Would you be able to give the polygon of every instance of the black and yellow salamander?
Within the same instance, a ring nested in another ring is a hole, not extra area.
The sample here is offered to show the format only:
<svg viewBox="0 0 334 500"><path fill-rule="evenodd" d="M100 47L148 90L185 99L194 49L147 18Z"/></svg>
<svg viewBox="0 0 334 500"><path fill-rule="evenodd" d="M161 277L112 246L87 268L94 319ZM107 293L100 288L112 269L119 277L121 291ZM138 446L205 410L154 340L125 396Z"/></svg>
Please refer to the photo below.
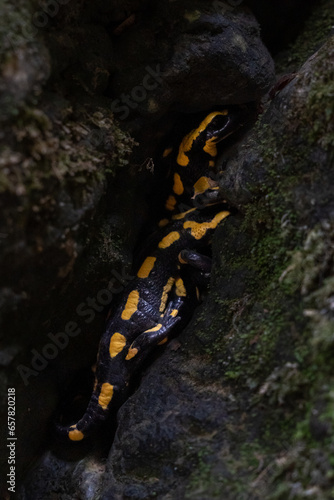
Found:
<svg viewBox="0 0 334 500"><path fill-rule="evenodd" d="M73 441L80 441L90 433L101 421L105 420L112 405L117 406L122 400L132 374L149 351L158 344L164 343L177 324L183 324L188 320L198 300L197 293L197 286L200 276L210 271L210 259L204 254L210 244L215 229L230 213L227 205L216 197L217 187L212 175L217 155L217 144L240 126L227 110L211 112L199 125L186 136L175 150L167 148L164 152L164 162L168 159L172 189L165 203L166 218L162 219L147 252L146 257L125 292L115 313L109 320L99 346L94 388L86 412L78 422L68 427L57 424L58 432ZM193 205L197 197L209 192L208 205L200 208ZM190 207L187 211L177 212L181 203Z"/></svg>
<svg viewBox="0 0 334 500"><path fill-rule="evenodd" d="M215 169L218 150L218 145L232 134L248 125L254 116L254 109L250 106L235 106L223 110L211 112L200 122L199 126L189 132L182 140L178 147L167 146L163 152L162 159L164 170L169 172L169 193L165 202L165 218L160 222L160 226L168 223L171 214L178 212L180 207L194 206L199 208L204 205L219 201L219 189L217 179L217 173Z"/></svg>

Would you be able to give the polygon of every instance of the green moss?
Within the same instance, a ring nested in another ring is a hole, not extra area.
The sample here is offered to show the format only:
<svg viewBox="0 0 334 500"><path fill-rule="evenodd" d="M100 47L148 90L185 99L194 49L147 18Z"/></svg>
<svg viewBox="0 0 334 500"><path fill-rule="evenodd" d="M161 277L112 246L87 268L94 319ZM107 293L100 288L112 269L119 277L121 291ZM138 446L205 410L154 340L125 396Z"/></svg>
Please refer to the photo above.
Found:
<svg viewBox="0 0 334 500"><path fill-rule="evenodd" d="M60 123L53 124L44 112L35 108L25 107L18 116L14 130L13 137L8 138L7 146L2 146L0 153L1 157L0 170L0 192L7 192L18 195L25 195L34 190L41 190L47 188L52 182L58 185L65 184L76 184L84 189L91 189L94 183L103 183L107 173L114 174L118 168L127 165L129 155L135 143L114 124L110 118L100 111L79 125L71 119L71 109L67 109L67 119ZM112 150L112 155L108 154L111 146Z"/></svg>
<svg viewBox="0 0 334 500"><path fill-rule="evenodd" d="M282 54L276 61L276 66L278 73L285 73L293 71L298 71L300 67L318 48L330 35L334 21L334 0L322 0L315 8L306 23L302 32L286 53Z"/></svg>
<svg viewBox="0 0 334 500"><path fill-rule="evenodd" d="M307 137L308 142L314 142L323 148L334 147L334 108L332 98L334 91L334 68L330 65L331 71L328 71L328 61L332 60L334 56L334 49L328 43L328 50L322 53L322 57L318 57L314 73L311 78L317 77L307 97L307 106L309 110L309 123L311 123Z"/></svg>
<svg viewBox="0 0 334 500"><path fill-rule="evenodd" d="M334 380L331 366L333 342L333 328L330 301L334 293L334 283L332 278L323 279L333 262L333 234L331 229L318 226L310 230L301 249L290 255L291 259L283 276L283 281L289 281L291 286L287 296L292 293L299 293L304 299L299 324L305 324L297 329L298 333L295 338L295 362L286 364L282 367L273 371L259 391L261 397L265 396L270 406L282 403L293 394L297 395L298 406L302 410L292 436L295 443L288 451L271 485L272 495L267 498L277 499L286 498L287 492L291 492L294 484L298 482L299 486L291 497L295 499L304 498L308 491L314 492L313 498L330 498L327 493L330 486L330 473L333 448L332 431L334 424L333 400ZM323 442L320 448L318 442L320 435ZM317 480L311 480L315 474L319 474ZM321 457L319 465L314 457ZM319 278L324 281L319 289ZM310 469L313 469L312 475L308 474ZM296 306L291 310L296 313ZM294 324L298 323L294 317Z"/></svg>
<svg viewBox="0 0 334 500"><path fill-rule="evenodd" d="M204 447L197 452L196 456L191 459L196 461L195 470L193 474L191 475L189 483L189 489L191 492L196 491L202 491L203 493L207 490L208 486L208 482L212 482L211 466L208 462L209 457L210 453L209 449ZM192 498L186 495L185 495L185 498ZM209 486L210 490L212 488Z"/></svg>
<svg viewBox="0 0 334 500"><path fill-rule="evenodd" d="M334 231L329 215L333 198L332 190L333 180L330 149L333 145L333 112L332 101L334 76L328 62L334 57L329 42L313 64L305 68L287 97L278 100L276 117L277 129L266 124L272 120L273 108L257 122L252 140L247 145L265 170L266 178L260 188L250 181L246 188L260 197L242 209L244 218L240 231L246 235L250 243L236 253L233 239L230 247L223 242L217 274L222 277L209 296L219 307L208 325L204 313L202 335L206 354L211 356L240 407L246 408L244 420L237 414L228 420L239 431L229 434L227 441L234 450L226 454L229 472L224 474L222 490L227 498L265 498L269 500L302 499L307 498L323 500L334 498L334 438L334 378L333 373L334 331L333 327L334 267ZM244 280L245 291L237 298L227 298L219 286L237 287L240 279ZM218 476L213 466L210 473L206 473L206 486L209 492ZM259 420L261 426L260 437L256 440L249 432ZM263 466L257 469L252 459L259 456ZM243 454L241 442L247 443Z"/></svg>
<svg viewBox="0 0 334 500"><path fill-rule="evenodd" d="M12 51L16 49L19 46L25 45L33 39L34 30L30 28L31 18L33 11L32 6L27 2L22 0L18 0L13 8L13 3L8 0L2 0L1 5L0 39L0 64L6 63L12 56Z"/></svg>

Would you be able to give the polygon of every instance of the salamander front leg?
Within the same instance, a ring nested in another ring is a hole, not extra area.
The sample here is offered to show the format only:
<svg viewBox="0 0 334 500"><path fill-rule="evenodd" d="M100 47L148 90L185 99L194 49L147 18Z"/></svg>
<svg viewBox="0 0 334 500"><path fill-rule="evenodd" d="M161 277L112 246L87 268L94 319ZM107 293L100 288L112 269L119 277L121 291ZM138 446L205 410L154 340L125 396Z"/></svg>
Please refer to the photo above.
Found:
<svg viewBox="0 0 334 500"><path fill-rule="evenodd" d="M186 263L196 269L205 273L210 273L212 265L212 259L209 257L199 253L193 250L184 249L180 253L178 257L180 263L185 265Z"/></svg>
<svg viewBox="0 0 334 500"><path fill-rule="evenodd" d="M193 203L196 208L203 208L209 205L216 204L225 201L223 196L219 188L220 187L212 187L214 188L209 188L207 189L203 192L196 194L193 198Z"/></svg>
<svg viewBox="0 0 334 500"><path fill-rule="evenodd" d="M179 262L182 264L182 269L187 271L191 277L192 283L195 285L198 301L201 294L199 289L205 288L209 285L212 265L212 259L193 250L184 249L180 253L178 257Z"/></svg>

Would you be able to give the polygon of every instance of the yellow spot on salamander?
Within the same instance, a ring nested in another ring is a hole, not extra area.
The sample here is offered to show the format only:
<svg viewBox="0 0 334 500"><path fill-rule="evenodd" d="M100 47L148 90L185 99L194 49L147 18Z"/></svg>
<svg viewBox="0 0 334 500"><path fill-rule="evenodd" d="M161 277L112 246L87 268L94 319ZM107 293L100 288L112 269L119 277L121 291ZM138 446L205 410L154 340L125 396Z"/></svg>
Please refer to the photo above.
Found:
<svg viewBox="0 0 334 500"><path fill-rule="evenodd" d="M166 157L172 152L173 148L166 148L163 153L163 157L165 158Z"/></svg>
<svg viewBox="0 0 334 500"><path fill-rule="evenodd" d="M128 351L128 353L125 359L125 360L129 360L136 356L138 352L138 349L136 348L132 348L130 347Z"/></svg>
<svg viewBox="0 0 334 500"><path fill-rule="evenodd" d="M211 156L214 157L216 157L218 152L217 151L217 137L215 136L207 140L203 149L203 150Z"/></svg>
<svg viewBox="0 0 334 500"><path fill-rule="evenodd" d="M211 187L212 183L212 181L210 178L203 176L201 177L200 177L194 185L194 196L196 196L204 192Z"/></svg>
<svg viewBox="0 0 334 500"><path fill-rule="evenodd" d="M158 323L160 324L158 324L154 327L145 331L146 333L149 332L154 332L159 331L162 326L162 324Z"/></svg>
<svg viewBox="0 0 334 500"><path fill-rule="evenodd" d="M186 295L186 290L182 279L180 278L178 278L175 283L176 289L176 295L177 295L181 297L185 297Z"/></svg>
<svg viewBox="0 0 334 500"><path fill-rule="evenodd" d="M98 402L102 409L106 410L112 398L113 394L114 386L108 383L103 383L101 389Z"/></svg>
<svg viewBox="0 0 334 500"><path fill-rule="evenodd" d="M179 232L176 231L172 231L161 240L158 245L159 248L167 248L169 247L176 241L180 238L180 236Z"/></svg>
<svg viewBox="0 0 334 500"><path fill-rule="evenodd" d="M173 317L176 317L179 311L177 309L173 309L171 313L169 314Z"/></svg>
<svg viewBox="0 0 334 500"><path fill-rule="evenodd" d="M161 313L163 312L166 306L167 301L169 292L170 292L175 281L175 278L171 277L169 277L167 282L163 289L159 311Z"/></svg>
<svg viewBox="0 0 334 500"><path fill-rule="evenodd" d="M159 227L164 227L169 223L169 219L165 218L163 219L161 219L158 224Z"/></svg>
<svg viewBox="0 0 334 500"><path fill-rule="evenodd" d="M124 320L129 320L132 316L137 310L139 299L139 293L137 290L133 290L129 295L124 309L120 317Z"/></svg>
<svg viewBox="0 0 334 500"><path fill-rule="evenodd" d="M156 259L156 257L151 257L151 256L146 258L138 272L137 275L140 278L147 278L152 270L154 266Z"/></svg>
<svg viewBox="0 0 334 500"><path fill-rule="evenodd" d="M215 165L215 161L211 160L209 162L209 167L214 167Z"/></svg>
<svg viewBox="0 0 334 500"><path fill-rule="evenodd" d="M190 213L195 211L196 209L197 208L194 208L190 209L186 211L179 214L174 215L172 218L174 220L178 220L182 219L188 215Z"/></svg>
<svg viewBox="0 0 334 500"><path fill-rule="evenodd" d="M125 337L121 334L117 332L112 335L112 336L110 340L109 349L110 357L112 358L114 357L122 351L126 343L126 341Z"/></svg>
<svg viewBox="0 0 334 500"><path fill-rule="evenodd" d="M158 344L158 345L162 345L166 343L168 340L167 336L166 338L162 339Z"/></svg>
<svg viewBox="0 0 334 500"><path fill-rule="evenodd" d="M177 159L177 163L181 166L187 166L189 163L189 157L185 154L190 151L195 140L197 139L201 132L203 132L216 116L220 115L225 116L229 113L225 110L221 112L213 112L208 115L201 123L198 128L190 132L183 140L180 146Z"/></svg>
<svg viewBox="0 0 334 500"><path fill-rule="evenodd" d="M184 187L179 174L175 172L174 177L174 181L173 190L175 194L180 195L184 192Z"/></svg>
<svg viewBox="0 0 334 500"><path fill-rule="evenodd" d="M198 223L194 221L188 221L184 222L183 227L186 229L191 228L191 234L194 238L198 240L205 236L207 230L211 229L215 229L220 222L230 214L228 211L218 212L211 222Z"/></svg>
<svg viewBox="0 0 334 500"><path fill-rule="evenodd" d="M176 198L172 195L170 195L167 200L165 204L165 208L170 211L173 211L177 202Z"/></svg>
<svg viewBox="0 0 334 500"><path fill-rule="evenodd" d="M69 439L73 441L80 441L84 438L84 434L80 431L74 426L72 426L68 434Z"/></svg>
<svg viewBox="0 0 334 500"><path fill-rule="evenodd" d="M196 290L196 294L197 300L200 300L200 295L199 288L197 287L194 289Z"/></svg>

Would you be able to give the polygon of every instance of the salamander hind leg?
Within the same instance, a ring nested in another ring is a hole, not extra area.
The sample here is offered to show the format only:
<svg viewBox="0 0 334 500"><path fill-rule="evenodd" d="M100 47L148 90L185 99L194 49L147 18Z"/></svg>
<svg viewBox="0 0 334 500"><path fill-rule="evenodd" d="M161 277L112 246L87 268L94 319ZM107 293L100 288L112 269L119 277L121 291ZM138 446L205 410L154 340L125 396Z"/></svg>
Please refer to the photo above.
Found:
<svg viewBox="0 0 334 500"><path fill-rule="evenodd" d="M130 347L126 356L125 360L132 363L132 360L139 362L149 353L152 347L162 344L167 341L170 336L176 334L175 330L182 328L187 324L192 314L194 309L198 304L198 298L195 285L188 275L189 273L185 272L176 277L171 294L171 297L167 306L161 316L159 322L156 326L145 331L137 337Z"/></svg>
<svg viewBox="0 0 334 500"><path fill-rule="evenodd" d="M146 352L152 347L164 341L181 319L179 315L179 304L173 301L171 301L162 316L160 321L156 326L145 331L140 335L136 339L129 348L125 361L129 361L136 357L137 360L141 359Z"/></svg>

